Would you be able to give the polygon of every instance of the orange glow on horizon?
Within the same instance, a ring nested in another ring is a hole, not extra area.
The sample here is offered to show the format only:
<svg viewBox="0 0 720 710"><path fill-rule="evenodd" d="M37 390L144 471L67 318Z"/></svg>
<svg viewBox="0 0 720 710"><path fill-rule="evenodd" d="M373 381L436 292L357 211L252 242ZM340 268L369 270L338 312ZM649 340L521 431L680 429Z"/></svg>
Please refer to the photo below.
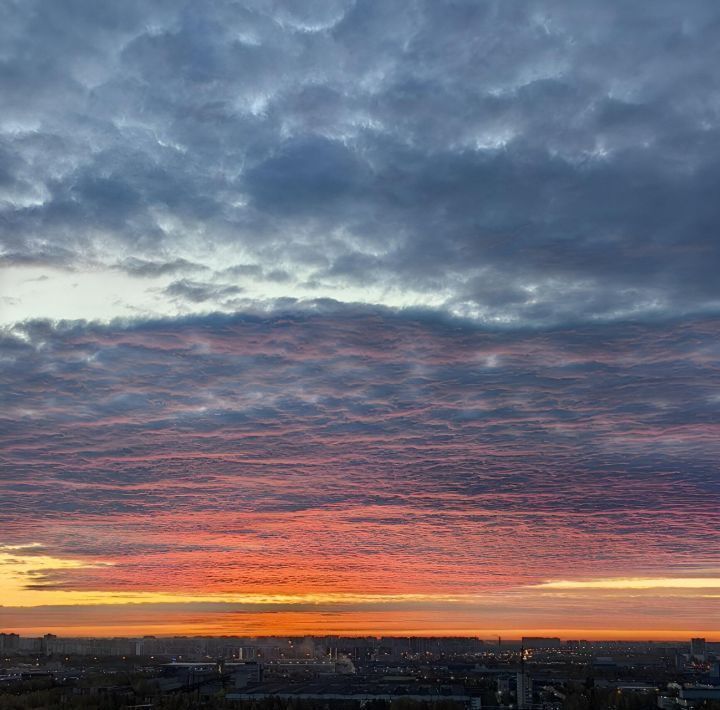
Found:
<svg viewBox="0 0 720 710"><path fill-rule="evenodd" d="M73 588L72 581L79 573L113 572L112 561L92 561L52 557L34 544L0 548L0 591L3 602L3 629L32 636L49 632L69 636L213 635L264 636L280 635L407 636L465 636L474 637L543 635L600 640L669 640L718 634L711 624L702 629L693 623L704 608L705 619L720 621L716 612L720 577L705 569L706 577L646 577L548 581L540 584L507 586L473 594L436 591L400 592L355 591L325 592L302 590L298 584L294 593L278 589L264 594L240 591L233 593L198 589L192 594L138 588L112 592L112 577L103 589ZM42 586L44 579L65 579L67 587ZM613 618L613 627L604 626L607 618ZM638 625L638 619L646 619L646 625Z"/></svg>
<svg viewBox="0 0 720 710"><path fill-rule="evenodd" d="M508 641L517 640L524 636L559 637L564 640L579 639L590 641L679 641L694 637L704 637L710 642L720 640L720 633L715 629L659 628L521 628L461 628L452 624L415 628L411 625L412 619L392 614L390 619L382 620L376 616L354 615L352 619L336 622L329 621L326 615L300 612L248 615L241 624L221 627L191 619L166 623L151 622L142 624L60 625L50 627L33 625L8 627L5 631L27 636L37 636L48 632L67 637L138 637L151 634L159 637L182 636L248 636L252 637L275 636L323 636L374 637L378 636L457 637L480 638L490 640L499 636Z"/></svg>

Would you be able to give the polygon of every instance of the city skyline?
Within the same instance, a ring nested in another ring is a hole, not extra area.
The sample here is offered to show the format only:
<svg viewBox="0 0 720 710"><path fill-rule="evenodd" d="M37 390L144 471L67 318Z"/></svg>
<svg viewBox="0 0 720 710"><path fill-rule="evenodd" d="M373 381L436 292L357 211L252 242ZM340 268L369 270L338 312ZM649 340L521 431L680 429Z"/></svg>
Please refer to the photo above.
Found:
<svg viewBox="0 0 720 710"><path fill-rule="evenodd" d="M711 0L659 1L650 9L608 0L508 2L324 0L304 2L121 3L29 0L0 8L0 317L0 631L71 636L201 635L558 636L563 638L665 640L720 637L720 326L719 80L720 10Z"/></svg>

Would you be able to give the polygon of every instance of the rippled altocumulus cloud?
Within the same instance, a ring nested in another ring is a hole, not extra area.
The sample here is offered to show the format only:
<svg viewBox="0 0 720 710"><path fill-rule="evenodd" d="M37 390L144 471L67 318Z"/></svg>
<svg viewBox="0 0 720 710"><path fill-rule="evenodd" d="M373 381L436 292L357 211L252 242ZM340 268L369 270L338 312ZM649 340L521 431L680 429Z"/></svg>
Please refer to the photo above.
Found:
<svg viewBox="0 0 720 710"><path fill-rule="evenodd" d="M89 589L248 592L474 593L567 578L684 575L718 566L712 543L719 531L718 444L718 322L711 319L686 323L596 325L542 331L492 330L429 315L327 307L315 313L291 312L265 316L219 316L118 325L32 323L4 336L3 434L0 521L6 543L42 542L46 554L115 562L114 566L45 573L35 584Z"/></svg>

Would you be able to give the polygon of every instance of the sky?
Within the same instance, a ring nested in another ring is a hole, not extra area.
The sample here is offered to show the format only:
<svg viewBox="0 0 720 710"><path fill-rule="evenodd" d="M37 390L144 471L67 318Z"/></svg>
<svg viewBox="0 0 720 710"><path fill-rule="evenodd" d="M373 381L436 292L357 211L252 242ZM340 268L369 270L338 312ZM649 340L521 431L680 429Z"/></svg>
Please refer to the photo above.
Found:
<svg viewBox="0 0 720 710"><path fill-rule="evenodd" d="M659 0L651 6L618 0L315 0L170 1L9 0L0 6L0 629L30 635L240 634L559 635L565 638L720 638L720 200L720 6L713 0Z"/></svg>

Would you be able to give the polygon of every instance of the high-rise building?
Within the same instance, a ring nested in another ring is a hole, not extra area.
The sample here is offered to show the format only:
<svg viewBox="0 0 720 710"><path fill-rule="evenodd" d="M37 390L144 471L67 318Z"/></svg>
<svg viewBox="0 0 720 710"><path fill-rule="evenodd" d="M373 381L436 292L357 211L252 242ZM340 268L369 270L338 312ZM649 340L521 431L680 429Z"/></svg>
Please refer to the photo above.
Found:
<svg viewBox="0 0 720 710"><path fill-rule="evenodd" d="M532 704L532 679L523 671L516 674L517 709L529 708Z"/></svg>
<svg viewBox="0 0 720 710"><path fill-rule="evenodd" d="M16 652L20 646L20 638L18 634L12 633L0 633L0 652L8 652L6 653Z"/></svg>
<svg viewBox="0 0 720 710"><path fill-rule="evenodd" d="M705 638L692 638L690 642L690 652L691 656L704 660L706 652L706 642Z"/></svg>
<svg viewBox="0 0 720 710"><path fill-rule="evenodd" d="M42 641L42 649L44 654L48 655L52 655L55 651L55 643L57 640L57 636L50 633L48 633L43 636Z"/></svg>

